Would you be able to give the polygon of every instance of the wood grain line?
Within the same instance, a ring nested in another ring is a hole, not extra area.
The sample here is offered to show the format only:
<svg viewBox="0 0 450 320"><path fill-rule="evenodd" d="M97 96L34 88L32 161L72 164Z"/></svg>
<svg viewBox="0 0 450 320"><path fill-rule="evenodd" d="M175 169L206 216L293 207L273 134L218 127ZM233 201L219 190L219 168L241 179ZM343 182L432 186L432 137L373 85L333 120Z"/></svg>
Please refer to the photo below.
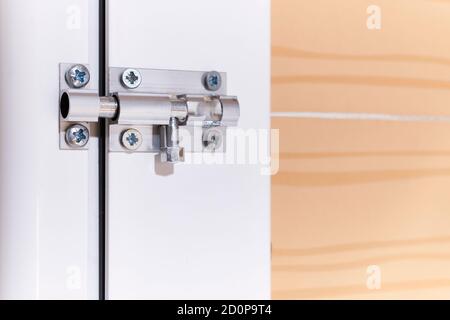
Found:
<svg viewBox="0 0 450 320"><path fill-rule="evenodd" d="M441 57L416 55L400 54L371 54L369 55L353 54L327 53L310 51L292 48L288 47L272 46L272 56L278 57L302 59L325 60L357 61L391 62L419 63L438 64L436 65L450 66L450 59Z"/></svg>
<svg viewBox="0 0 450 320"><path fill-rule="evenodd" d="M403 247L411 247L430 244L435 244L442 245L450 242L450 236L439 236L436 237L394 240L376 241L353 243L347 243L330 246L312 247L311 248L295 249L278 248L274 245L272 252L274 256L284 256L291 257L296 256L298 257L340 253L373 249Z"/></svg>
<svg viewBox="0 0 450 320"><path fill-rule="evenodd" d="M305 272L324 272L341 270L361 268L363 269L372 264L380 265L393 262L412 260L427 260L446 261L450 261L450 254L419 253L413 253L409 254L401 254L381 256L376 256L360 260L337 263L329 264L308 264L286 265L273 265L271 271L292 273Z"/></svg>
<svg viewBox="0 0 450 320"><path fill-rule="evenodd" d="M291 75L287 76L272 76L272 84L278 85L295 84L328 84L341 85L390 87L401 87L417 89L427 89L450 90L450 82L446 81L421 79L394 77L368 76L349 75Z"/></svg>
<svg viewBox="0 0 450 320"><path fill-rule="evenodd" d="M440 279L421 280L413 281L383 283L381 290L369 290L363 285L338 286L332 287L308 288L293 290L273 290L274 297L277 299L305 299L303 298L314 299L330 297L335 297L345 295L367 295L394 292L436 289L445 288L450 288L450 279L446 278ZM450 291L447 297L450 298Z"/></svg>
<svg viewBox="0 0 450 320"><path fill-rule="evenodd" d="M450 156L450 151L422 151L406 150L404 151L369 151L347 152L322 152L314 153L308 152L302 153L286 152L280 153L280 159L289 160L314 159L341 158L348 158L371 157L446 157Z"/></svg>
<svg viewBox="0 0 450 320"><path fill-rule="evenodd" d="M439 177L450 176L450 168L445 168L443 169L425 169L403 170L390 170L368 171L336 172L331 171L327 172L281 172L274 176L272 180L272 184L279 185L294 186L299 188L304 187L327 187L344 186L382 182L406 180L413 180L434 177Z"/></svg>

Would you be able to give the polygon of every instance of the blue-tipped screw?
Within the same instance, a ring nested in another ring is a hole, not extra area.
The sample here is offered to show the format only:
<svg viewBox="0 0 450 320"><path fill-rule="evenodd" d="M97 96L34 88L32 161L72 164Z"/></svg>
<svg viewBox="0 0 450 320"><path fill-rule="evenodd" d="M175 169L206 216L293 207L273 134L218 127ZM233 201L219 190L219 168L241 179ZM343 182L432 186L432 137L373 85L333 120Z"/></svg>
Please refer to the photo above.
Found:
<svg viewBox="0 0 450 320"><path fill-rule="evenodd" d="M66 81L68 85L72 88L78 89L84 87L88 84L90 79L90 75L89 71L86 66L82 65L73 65L66 73Z"/></svg>
<svg viewBox="0 0 450 320"><path fill-rule="evenodd" d="M66 136L65 134L67 144L73 147L78 148L83 147L88 143L89 139L89 130L84 126L80 124L76 124L71 126L66 130Z"/></svg>
<svg viewBox="0 0 450 320"><path fill-rule="evenodd" d="M142 77L139 71L135 69L127 69L122 73L121 80L122 84L125 88L130 89L135 89L139 87L142 82Z"/></svg>
<svg viewBox="0 0 450 320"><path fill-rule="evenodd" d="M220 89L222 85L222 80L220 72L212 71L208 72L203 75L203 84L205 88L209 91L216 91Z"/></svg>
<svg viewBox="0 0 450 320"><path fill-rule="evenodd" d="M139 139L135 133L130 133L126 138L130 146L132 146L136 145L139 141Z"/></svg>
<svg viewBox="0 0 450 320"><path fill-rule="evenodd" d="M121 138L121 142L124 148L131 151L137 150L142 144L142 139L143 141L142 135L138 130L134 129L128 129L123 132Z"/></svg>

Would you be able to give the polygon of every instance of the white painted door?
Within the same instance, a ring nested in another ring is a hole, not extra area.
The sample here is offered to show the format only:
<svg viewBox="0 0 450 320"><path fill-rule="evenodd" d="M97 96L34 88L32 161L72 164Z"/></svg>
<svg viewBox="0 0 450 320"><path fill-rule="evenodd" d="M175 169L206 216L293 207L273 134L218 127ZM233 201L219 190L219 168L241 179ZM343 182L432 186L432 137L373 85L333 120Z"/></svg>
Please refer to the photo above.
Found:
<svg viewBox="0 0 450 320"><path fill-rule="evenodd" d="M87 150L61 150L58 127L60 118L58 105L61 63L81 63L88 66L91 74L90 89L97 89L103 78L99 70L102 59L99 31L101 20L100 0L0 0L0 299L97 299L102 297L102 280L101 221L102 193L106 191L106 298L157 298L206 298L270 298L270 177L265 174L267 163L246 161L232 164L177 164L172 175L163 176L155 172L155 153L106 153L106 189L102 190L98 132L92 131ZM241 106L241 136L267 131L269 127L270 45L269 0L223 1L200 0L184 1L109 0L107 13L109 21L105 26L109 33L107 48L108 66L188 70L216 70L227 72L229 94L238 96ZM264 160L268 144L267 134L257 141Z"/></svg>
<svg viewBox="0 0 450 320"><path fill-rule="evenodd" d="M98 164L97 139L94 135L90 141L90 149L85 151L60 150L58 132L59 66L60 62L78 62L90 65L93 87L97 84L98 52L98 2L89 0L0 0L0 299L98 299Z"/></svg>
<svg viewBox="0 0 450 320"><path fill-rule="evenodd" d="M162 176L155 173L155 154L108 153L108 181L107 296L111 299L145 298L158 299L214 299L218 298L251 299L270 298L270 177L262 174L262 164L235 164L213 165L177 164L172 175ZM268 0L196 0L188 1L180 0L152 1L136 0L110 0L109 5L109 65L115 67L126 67L189 70L215 70L227 72L229 94L238 96L241 107L240 129L269 129L270 63L270 4Z"/></svg>

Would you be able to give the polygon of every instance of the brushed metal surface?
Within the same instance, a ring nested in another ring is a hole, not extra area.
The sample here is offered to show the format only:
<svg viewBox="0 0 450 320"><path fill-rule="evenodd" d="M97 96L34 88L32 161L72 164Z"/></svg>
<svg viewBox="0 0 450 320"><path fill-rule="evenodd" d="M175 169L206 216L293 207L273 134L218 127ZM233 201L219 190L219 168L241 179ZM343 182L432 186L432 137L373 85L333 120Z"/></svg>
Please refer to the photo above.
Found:
<svg viewBox="0 0 450 320"><path fill-rule="evenodd" d="M212 94L217 95L226 94L227 90L227 77L226 73L222 72L220 74L222 78L222 85L219 90L212 92L206 89L203 84L203 80L204 71L186 71L154 69L138 68L133 68L140 72L142 79L141 85L134 89L129 89L123 86L121 79L123 72L129 68L115 67L111 67L109 72L110 90L111 93L120 92L151 93L158 94L196 94L207 95Z"/></svg>

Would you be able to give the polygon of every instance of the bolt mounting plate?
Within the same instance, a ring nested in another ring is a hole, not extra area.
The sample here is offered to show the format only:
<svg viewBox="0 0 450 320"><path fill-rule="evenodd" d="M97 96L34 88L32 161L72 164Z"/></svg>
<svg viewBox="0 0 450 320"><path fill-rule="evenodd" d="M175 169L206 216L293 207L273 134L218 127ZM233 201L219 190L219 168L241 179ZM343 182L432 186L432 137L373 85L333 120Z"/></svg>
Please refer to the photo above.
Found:
<svg viewBox="0 0 450 320"><path fill-rule="evenodd" d="M150 69L132 68L139 71L142 81L138 87L134 89L129 89L124 87L121 80L123 72L129 68L110 67L109 70L109 89L111 93L121 93L125 92L157 94L166 94L181 95L185 94L198 95L225 95L227 90L226 85L226 73L220 73L221 79L221 86L218 90L213 92L206 89L204 85L204 76L205 72L201 71L188 71L170 70Z"/></svg>
<svg viewBox="0 0 450 320"><path fill-rule="evenodd" d="M58 111L59 116L59 148L62 150L85 150L89 149L90 141L85 146L76 148L68 144L65 137L67 129L71 126L75 124L80 124L88 128L90 137L97 136L97 123L79 122L75 122L65 121L61 115ZM80 63L60 63L59 68L59 91L60 93L67 89L77 90L70 87L66 80L66 72L72 67ZM99 86L91 80L86 86L78 90L97 91ZM88 63L83 65L89 69ZM60 101L60 95L57 100ZM59 111L59 102L58 104L58 109Z"/></svg>
<svg viewBox="0 0 450 320"><path fill-rule="evenodd" d="M180 138L180 142L187 152L210 152L221 153L225 152L225 147L226 127L214 127L208 128L196 127L186 127L182 126L179 128ZM111 124L109 127L109 152L130 152L122 145L121 140L123 132L130 129L138 130L142 136L142 144L136 149L131 152L135 153L160 153L160 136L158 126L142 125L129 125ZM223 137L222 142L213 150L209 150L202 139L208 130L213 130Z"/></svg>

